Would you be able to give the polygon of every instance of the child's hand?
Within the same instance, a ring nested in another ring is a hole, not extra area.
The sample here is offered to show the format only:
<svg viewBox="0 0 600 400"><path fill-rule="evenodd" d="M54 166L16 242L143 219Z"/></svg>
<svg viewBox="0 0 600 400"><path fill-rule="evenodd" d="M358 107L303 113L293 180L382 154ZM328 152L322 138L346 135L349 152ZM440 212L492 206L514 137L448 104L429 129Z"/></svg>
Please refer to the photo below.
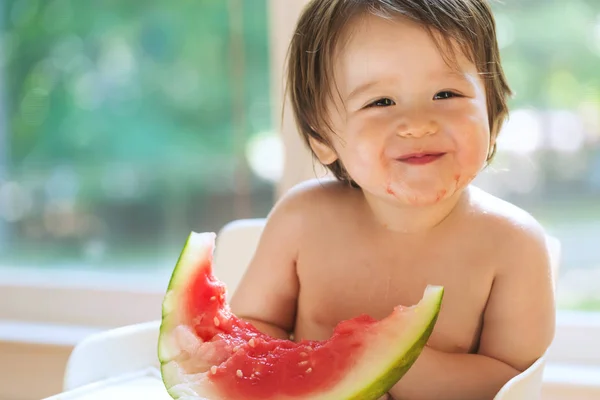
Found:
<svg viewBox="0 0 600 400"><path fill-rule="evenodd" d="M378 400L392 400L391 396L388 394L385 395Z"/></svg>

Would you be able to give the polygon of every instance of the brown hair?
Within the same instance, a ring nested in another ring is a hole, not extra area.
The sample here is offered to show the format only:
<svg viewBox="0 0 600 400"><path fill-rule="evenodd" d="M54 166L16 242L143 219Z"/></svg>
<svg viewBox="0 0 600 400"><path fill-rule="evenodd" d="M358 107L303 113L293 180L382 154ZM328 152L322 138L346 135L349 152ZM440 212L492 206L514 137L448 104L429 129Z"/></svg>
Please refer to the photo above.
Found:
<svg viewBox="0 0 600 400"><path fill-rule="evenodd" d="M461 50L477 67L484 80L486 90L490 132L494 139L508 114L507 99L511 93L501 66L495 30L495 22L490 6L485 0L311 0L301 14L289 47L286 92L290 93L290 99L297 126L308 147L310 137L327 144L331 144L326 135L319 132L330 126L326 117L326 104L332 93L333 81L332 75L334 54L348 24L352 19L367 13L385 18L404 16L417 22L427 29L439 46L439 36L445 40L443 53L452 52L452 42L458 43ZM352 182L339 159L326 167L340 180ZM495 140L486 161L490 162L496 151ZM434 36L435 31L443 35Z"/></svg>

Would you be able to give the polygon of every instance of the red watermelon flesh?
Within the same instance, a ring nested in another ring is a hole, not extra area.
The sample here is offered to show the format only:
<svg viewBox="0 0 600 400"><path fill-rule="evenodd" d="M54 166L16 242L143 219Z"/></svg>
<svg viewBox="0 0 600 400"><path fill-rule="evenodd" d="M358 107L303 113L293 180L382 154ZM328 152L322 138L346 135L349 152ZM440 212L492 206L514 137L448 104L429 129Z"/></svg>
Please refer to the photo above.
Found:
<svg viewBox="0 0 600 400"><path fill-rule="evenodd" d="M163 303L163 317L159 340L159 355L163 380L170 395L175 399L243 400L344 399L376 400L391 388L413 364L429 337L437 319L443 295L443 287L428 286L421 301L412 307L396 307L388 317L380 321L364 315L339 323L328 340L296 342L272 338L260 332L249 323L237 318L231 311L226 301L226 287L212 273L212 258L216 235L212 233L191 233L174 270Z"/></svg>

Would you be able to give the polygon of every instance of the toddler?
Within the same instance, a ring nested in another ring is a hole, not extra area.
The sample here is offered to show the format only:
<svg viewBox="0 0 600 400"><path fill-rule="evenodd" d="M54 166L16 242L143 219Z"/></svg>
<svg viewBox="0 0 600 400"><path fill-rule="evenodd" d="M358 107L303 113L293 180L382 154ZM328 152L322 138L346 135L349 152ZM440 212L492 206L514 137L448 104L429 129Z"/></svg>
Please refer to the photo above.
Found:
<svg viewBox="0 0 600 400"><path fill-rule="evenodd" d="M543 355L554 336L555 315L552 278L544 230L534 218L522 210L471 185L474 178L493 158L498 133L507 114L507 101L510 91L501 66L494 21L489 5L482 0L311 0L302 13L290 45L287 88L298 129L316 158L330 170L335 179L309 181L297 185L278 201L269 216L256 253L231 301L233 311L264 332L279 338L326 340L337 323L364 313L379 319L389 314L395 305L413 305L419 301L427 284L445 286L445 294L437 325L419 359L389 393L389 398L446 400L492 399L504 384Z"/></svg>

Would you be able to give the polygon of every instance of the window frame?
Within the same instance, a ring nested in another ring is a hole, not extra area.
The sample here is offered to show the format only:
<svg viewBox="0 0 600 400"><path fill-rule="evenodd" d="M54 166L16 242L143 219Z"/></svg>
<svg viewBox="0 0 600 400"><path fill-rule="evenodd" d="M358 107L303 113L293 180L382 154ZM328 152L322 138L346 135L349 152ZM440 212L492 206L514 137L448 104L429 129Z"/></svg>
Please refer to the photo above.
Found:
<svg viewBox="0 0 600 400"><path fill-rule="evenodd" d="M42 326L68 326L93 329L103 329L142 322L160 318L160 307L170 271L143 271L132 273L93 271L32 270L22 271L0 267L0 322L12 324L13 330L0 330L0 340L40 341L40 331L32 333L30 327L32 323ZM312 158L299 137L289 112L284 115L283 121L279 120L281 100L283 96L283 65L292 28L306 0L285 1L269 0L272 76L272 96L276 109L273 113L276 117L275 126L281 126L281 135L285 151L285 163L283 176L277 185L277 197L302 180L314 177L315 172ZM600 312L559 311L557 315L556 335L548 354L549 361L589 365L593 364L600 365L600 349L593 339L600 337Z"/></svg>

